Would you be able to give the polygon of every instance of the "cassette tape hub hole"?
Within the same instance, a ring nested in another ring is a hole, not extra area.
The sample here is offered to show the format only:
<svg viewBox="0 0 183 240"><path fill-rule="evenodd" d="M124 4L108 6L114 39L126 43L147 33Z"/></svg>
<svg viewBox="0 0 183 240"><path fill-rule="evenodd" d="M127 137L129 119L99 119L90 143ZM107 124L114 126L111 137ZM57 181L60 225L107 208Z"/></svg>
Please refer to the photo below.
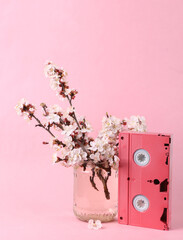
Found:
<svg viewBox="0 0 183 240"><path fill-rule="evenodd" d="M154 184L157 185L161 182L157 179L154 179Z"/></svg>
<svg viewBox="0 0 183 240"><path fill-rule="evenodd" d="M134 161L137 165L141 166L145 166L149 163L150 159L150 155L149 154L146 150L142 149L137 149L139 150L135 151L134 156Z"/></svg>
<svg viewBox="0 0 183 240"><path fill-rule="evenodd" d="M134 197L133 202L133 206L137 211L142 212L146 211L149 207L149 200L143 195L138 195Z"/></svg>

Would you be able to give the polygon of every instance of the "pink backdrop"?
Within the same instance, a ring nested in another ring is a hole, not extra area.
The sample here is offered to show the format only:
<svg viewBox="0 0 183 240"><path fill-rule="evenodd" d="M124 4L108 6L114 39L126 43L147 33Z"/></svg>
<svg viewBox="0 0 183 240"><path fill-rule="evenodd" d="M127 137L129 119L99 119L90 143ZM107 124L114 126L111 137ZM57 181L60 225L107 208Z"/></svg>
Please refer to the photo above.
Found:
<svg viewBox="0 0 183 240"><path fill-rule="evenodd" d="M182 189L183 153L182 140L183 68L183 0L136 0L132 1L114 0L54 0L50 1L36 0L29 1L17 0L0 0L0 53L1 67L0 74L1 84L0 88L1 130L0 159L1 163L0 170L0 239L4 240L71 239L75 238L86 239L101 238L134 239L180 239L183 234L182 208L183 194ZM40 102L44 101L51 104L60 102L56 97L43 73L43 66L46 60L51 60L57 64L63 66L69 73L70 85L78 89L79 93L76 99L75 104L80 114L85 114L97 133L101 125L101 119L105 112L121 117L137 114L146 116L149 131L173 133L173 168L172 231L167 232L120 225L116 222L105 224L102 231L92 231L87 229L87 224L76 220L72 212L72 186L73 180L72 169L66 169L58 165L53 166L51 161L52 151L46 146L42 145L41 141L49 139L48 135L41 129L35 129L33 124L28 124L15 113L14 106L21 97L25 97L38 106Z"/></svg>

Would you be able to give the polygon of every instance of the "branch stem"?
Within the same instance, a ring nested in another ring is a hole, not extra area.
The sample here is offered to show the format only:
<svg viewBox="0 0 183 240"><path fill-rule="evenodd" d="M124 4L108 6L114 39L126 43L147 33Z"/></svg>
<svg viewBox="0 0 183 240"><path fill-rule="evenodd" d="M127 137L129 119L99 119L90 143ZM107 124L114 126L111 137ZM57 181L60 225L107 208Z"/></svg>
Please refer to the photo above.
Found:
<svg viewBox="0 0 183 240"><path fill-rule="evenodd" d="M45 127L37 117L33 114L32 115L32 116L38 123L39 124L35 126L39 126L46 130L51 136L55 138L55 136L50 130L50 129Z"/></svg>
<svg viewBox="0 0 183 240"><path fill-rule="evenodd" d="M108 199L110 199L110 194L108 189L107 182L108 178L103 177L102 173L102 169L96 169L96 172L98 177L101 181L103 185L105 195L106 199L110 200Z"/></svg>
<svg viewBox="0 0 183 240"><path fill-rule="evenodd" d="M73 113L73 117L76 122L77 125L80 130L81 130L81 128L78 121L76 116L74 111ZM72 103L72 102L68 95L66 96L68 100L71 107L73 106Z"/></svg>

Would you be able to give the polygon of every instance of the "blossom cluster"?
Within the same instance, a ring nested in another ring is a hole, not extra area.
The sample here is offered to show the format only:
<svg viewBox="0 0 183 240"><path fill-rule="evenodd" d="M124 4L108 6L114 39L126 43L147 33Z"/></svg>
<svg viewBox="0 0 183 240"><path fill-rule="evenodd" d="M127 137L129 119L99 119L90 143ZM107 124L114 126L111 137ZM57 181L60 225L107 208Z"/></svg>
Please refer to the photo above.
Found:
<svg viewBox="0 0 183 240"><path fill-rule="evenodd" d="M73 166L77 166L81 165L88 160L88 148L90 147L90 143L93 139L87 135L92 131L91 125L88 123L84 117L78 117L73 107L69 107L65 112L58 106L54 105L46 110L46 126L50 128L53 127L57 130L61 131L63 141L61 141L56 138L51 138L50 143L51 147L57 151L53 156L53 163L60 162L66 167Z"/></svg>
<svg viewBox="0 0 183 240"><path fill-rule="evenodd" d="M15 107L15 109L18 115L22 116L25 118L23 119L31 120L34 114L35 110L35 106L31 104L26 100L23 97Z"/></svg>
<svg viewBox="0 0 183 240"><path fill-rule="evenodd" d="M107 181L108 177L103 178L102 171L105 170L109 177L111 168L117 169L119 164L118 151L118 136L120 131L127 130L143 132L146 131L146 125L145 118L140 116L133 116L129 119L125 118L123 120L107 114L102 120L102 128L98 135L94 140L89 134L92 130L92 128L88 121L83 116L79 116L73 106L72 102L78 92L74 89L70 89L67 80L67 74L63 68L59 68L50 62L48 62L45 67L45 74L50 80L51 88L56 91L56 95L64 99L68 99L69 106L66 110L61 108L59 105L53 105L48 107L44 102L39 105L42 107L44 119L42 123L35 115L36 108L25 99L21 99L15 108L18 114L29 120L33 118L37 121L36 125L45 129L51 136L50 142L43 142L48 144L56 151L53 155L53 163L60 163L66 167L75 167L82 166L85 170L86 166L91 167L93 175L90 180L93 187L97 189L94 182L95 171L104 185L105 193L107 198L110 198L107 188Z"/></svg>
<svg viewBox="0 0 183 240"><path fill-rule="evenodd" d="M57 92L57 96L61 97L61 99L66 98L66 97L72 100L74 99L76 94L78 93L77 90L69 88L68 83L66 80L67 72L62 68L56 67L52 62L48 62L45 66L44 73L45 71L45 76L49 78L50 80L50 87Z"/></svg>
<svg viewBox="0 0 183 240"><path fill-rule="evenodd" d="M142 116L131 116L129 120L127 119L126 119L128 130L140 132L145 132L147 129L146 121L144 117Z"/></svg>
<svg viewBox="0 0 183 240"><path fill-rule="evenodd" d="M90 149L92 153L90 156L91 159L93 159L94 163L107 161L110 166L114 168L118 168L118 162L119 162L117 146L118 135L120 131L122 131L123 126L123 122L119 119L113 116L108 116L108 114L104 117L102 121L102 130L100 131L98 136L94 141L90 142L91 147L88 149Z"/></svg>

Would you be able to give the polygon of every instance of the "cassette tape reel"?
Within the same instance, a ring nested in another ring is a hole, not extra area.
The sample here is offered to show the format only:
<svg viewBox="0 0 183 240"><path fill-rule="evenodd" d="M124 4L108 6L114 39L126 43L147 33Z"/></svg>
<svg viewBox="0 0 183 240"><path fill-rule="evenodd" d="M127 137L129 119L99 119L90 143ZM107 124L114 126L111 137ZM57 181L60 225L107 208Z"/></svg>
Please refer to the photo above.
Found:
<svg viewBox="0 0 183 240"><path fill-rule="evenodd" d="M140 212L142 212L146 211L149 207L149 201L145 196L141 195L138 195L134 197L133 201L133 205L136 210Z"/></svg>
<svg viewBox="0 0 183 240"><path fill-rule="evenodd" d="M150 155L149 154L146 150L142 149L137 150L134 154L134 160L137 165L141 166L145 166L149 163L150 159Z"/></svg>
<svg viewBox="0 0 183 240"><path fill-rule="evenodd" d="M118 223L144 227L167 230L169 229L169 165L170 139L171 141L170 135L144 133L124 132L119 134L119 154L120 160L119 169L118 214Z"/></svg>

